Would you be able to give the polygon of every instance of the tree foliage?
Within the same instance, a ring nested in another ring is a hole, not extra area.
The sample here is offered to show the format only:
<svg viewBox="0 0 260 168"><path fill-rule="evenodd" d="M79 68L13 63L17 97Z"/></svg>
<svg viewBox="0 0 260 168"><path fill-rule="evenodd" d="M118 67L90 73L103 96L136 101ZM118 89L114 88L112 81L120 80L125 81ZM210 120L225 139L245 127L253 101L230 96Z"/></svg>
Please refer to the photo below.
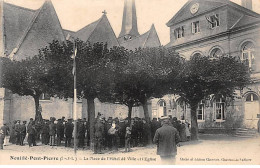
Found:
<svg viewBox="0 0 260 168"><path fill-rule="evenodd" d="M39 107L39 99L41 94L47 92L48 92L49 87L47 85L47 68L42 60L37 56L34 57L25 59L26 60L18 61L11 61L10 59L6 58L1 58L2 69L1 86L12 91L12 92L21 96L31 96L34 98L35 104L35 108L36 112L35 119L37 120L41 120L42 118Z"/></svg>
<svg viewBox="0 0 260 168"><path fill-rule="evenodd" d="M250 81L250 76L248 68L245 64L238 59L234 57L222 57L214 59L209 57L199 56L194 56L189 60L185 61L184 67L181 75L176 79L172 76L173 82L178 80L178 85L174 86L176 94L180 95L184 101L190 104L191 108L191 127L192 139L197 139L198 129L197 119L197 115L196 111L198 106L198 103L205 98L209 97L210 95L221 96L225 97L234 98L236 89L241 89L247 85Z"/></svg>

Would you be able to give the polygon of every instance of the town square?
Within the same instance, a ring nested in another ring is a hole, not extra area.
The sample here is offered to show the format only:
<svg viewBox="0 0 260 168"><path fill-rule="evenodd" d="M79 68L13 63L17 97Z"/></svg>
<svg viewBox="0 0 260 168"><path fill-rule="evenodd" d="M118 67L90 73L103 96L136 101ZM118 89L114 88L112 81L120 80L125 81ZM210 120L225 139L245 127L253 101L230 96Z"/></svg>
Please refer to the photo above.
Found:
<svg viewBox="0 0 260 168"><path fill-rule="evenodd" d="M212 165L259 165L260 147L259 135L260 131L260 59L259 53L260 43L260 2L256 0L167 0L163 1L151 0L80 0L73 4L70 0L38 0L0 0L0 148L0 164L130 164L141 165L145 164Z"/></svg>

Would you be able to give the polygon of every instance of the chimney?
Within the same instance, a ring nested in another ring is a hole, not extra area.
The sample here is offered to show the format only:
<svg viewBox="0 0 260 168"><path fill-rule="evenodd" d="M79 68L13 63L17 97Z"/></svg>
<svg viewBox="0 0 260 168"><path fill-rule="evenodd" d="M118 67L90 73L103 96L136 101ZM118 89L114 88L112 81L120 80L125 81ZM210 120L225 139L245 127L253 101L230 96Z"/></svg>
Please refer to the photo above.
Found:
<svg viewBox="0 0 260 168"><path fill-rule="evenodd" d="M241 1L242 6L250 10L252 10L252 0L241 0L242 2Z"/></svg>

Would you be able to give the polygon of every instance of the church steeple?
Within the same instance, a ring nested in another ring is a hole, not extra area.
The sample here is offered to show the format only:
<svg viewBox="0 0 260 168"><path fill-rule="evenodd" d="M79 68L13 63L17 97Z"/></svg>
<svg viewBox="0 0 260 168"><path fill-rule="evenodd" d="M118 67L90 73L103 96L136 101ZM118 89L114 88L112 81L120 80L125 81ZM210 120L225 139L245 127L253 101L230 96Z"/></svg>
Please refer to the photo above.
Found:
<svg viewBox="0 0 260 168"><path fill-rule="evenodd" d="M132 38L140 35L138 31L137 24L137 18L136 13L135 0L125 0L124 5L123 19L122 23L122 27L121 32L118 39L120 41L126 41L132 39Z"/></svg>

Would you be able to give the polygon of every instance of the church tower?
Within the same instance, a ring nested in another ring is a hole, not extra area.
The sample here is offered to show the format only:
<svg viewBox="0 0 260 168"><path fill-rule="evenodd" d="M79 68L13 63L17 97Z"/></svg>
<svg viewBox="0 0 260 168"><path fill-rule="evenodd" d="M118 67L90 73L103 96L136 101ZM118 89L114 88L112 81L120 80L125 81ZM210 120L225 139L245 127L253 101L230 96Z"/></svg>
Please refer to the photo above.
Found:
<svg viewBox="0 0 260 168"><path fill-rule="evenodd" d="M136 13L135 0L125 0L124 5L123 19L122 23L122 27L121 32L118 38L119 42L122 43L122 42L130 40L140 35L138 31L137 24L137 18Z"/></svg>

